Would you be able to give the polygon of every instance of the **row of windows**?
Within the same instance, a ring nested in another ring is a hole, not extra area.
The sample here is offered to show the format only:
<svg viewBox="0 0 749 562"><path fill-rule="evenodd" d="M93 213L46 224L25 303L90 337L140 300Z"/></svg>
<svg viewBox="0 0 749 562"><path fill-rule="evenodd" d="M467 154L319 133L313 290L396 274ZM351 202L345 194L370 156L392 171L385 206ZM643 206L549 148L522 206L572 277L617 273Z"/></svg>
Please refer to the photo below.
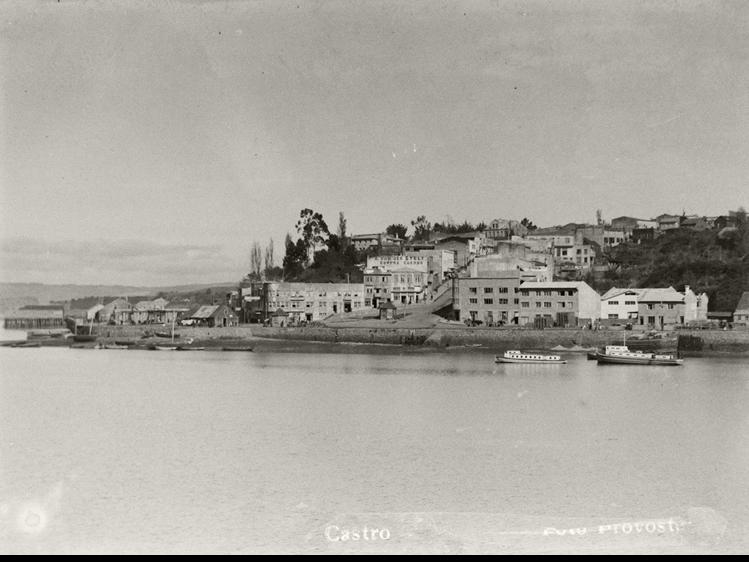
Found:
<svg viewBox="0 0 749 562"><path fill-rule="evenodd" d="M523 296L530 296L532 292L536 296L574 296L575 292L574 290L548 290L534 289L534 290L518 288L514 288L514 293L519 293ZM501 294L509 294L509 287L498 287L497 292ZM483 287L483 294L489 294L494 293L494 287ZM478 287L469 287L468 290L470 294L478 294Z"/></svg>
<svg viewBox="0 0 749 562"><path fill-rule="evenodd" d="M314 301L271 301L271 306L286 309L314 308ZM325 308L336 305L343 306L343 302L339 301L327 302L329 301L318 301L318 308ZM356 308L361 305L361 301L352 301L352 307Z"/></svg>
<svg viewBox="0 0 749 562"><path fill-rule="evenodd" d="M570 308L570 309L574 308L574 302L570 301L559 301L556 303L558 308L564 308L562 309ZM549 301L542 302L540 301L535 302L535 307L538 308L544 307L545 308L551 308L553 305L553 303ZM522 308L530 308L530 302L524 301L520 304Z"/></svg>
<svg viewBox="0 0 749 562"><path fill-rule="evenodd" d="M634 301L624 301L624 305L629 306L636 306L638 302ZM609 300L608 303L610 305L618 305L620 304L618 300Z"/></svg>
<svg viewBox="0 0 749 562"><path fill-rule="evenodd" d="M553 296L556 294L559 296L574 296L574 290L555 290L557 291L549 290L542 290L533 290L536 297L537 296ZM530 296L531 290L521 288L520 292L522 296Z"/></svg>

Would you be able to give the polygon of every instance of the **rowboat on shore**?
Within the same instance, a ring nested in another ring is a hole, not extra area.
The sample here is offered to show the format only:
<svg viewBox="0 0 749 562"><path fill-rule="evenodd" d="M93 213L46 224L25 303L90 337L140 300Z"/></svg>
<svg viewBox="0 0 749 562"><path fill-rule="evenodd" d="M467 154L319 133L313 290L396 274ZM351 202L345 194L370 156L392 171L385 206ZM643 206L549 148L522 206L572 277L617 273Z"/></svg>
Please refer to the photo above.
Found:
<svg viewBox="0 0 749 562"><path fill-rule="evenodd" d="M9 346L11 347L18 348L32 348L41 347L41 343L39 342L30 342L27 341L23 342L19 342L13 343Z"/></svg>
<svg viewBox="0 0 749 562"><path fill-rule="evenodd" d="M177 351L179 346L173 345L153 345L148 347L150 350L163 351Z"/></svg>
<svg viewBox="0 0 749 562"><path fill-rule="evenodd" d="M564 364L568 362L562 359L559 355L548 355L524 352L514 350L507 351L501 356L495 356L495 363L522 363L545 364Z"/></svg>
<svg viewBox="0 0 749 562"><path fill-rule="evenodd" d="M234 351L247 352L251 352L254 350L250 347L232 346L228 346L220 348L223 351Z"/></svg>

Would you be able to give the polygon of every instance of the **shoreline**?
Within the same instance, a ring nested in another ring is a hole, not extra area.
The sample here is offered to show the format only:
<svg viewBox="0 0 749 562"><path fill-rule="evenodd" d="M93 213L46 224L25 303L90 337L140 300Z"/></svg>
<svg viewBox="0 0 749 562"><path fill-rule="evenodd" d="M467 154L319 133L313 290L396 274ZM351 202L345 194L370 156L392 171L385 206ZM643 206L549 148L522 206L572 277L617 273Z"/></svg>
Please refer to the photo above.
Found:
<svg viewBox="0 0 749 562"><path fill-rule="evenodd" d="M319 349L320 344L329 349L346 348L351 350L436 351L485 351L498 352L513 349L576 354L607 345L621 345L625 337L630 348L651 351L669 350L678 351L685 357L714 356L749 356L749 331L687 330L659 333L658 337L646 338L636 332L613 330L548 329L542 330L518 329L463 328L455 326L432 328L362 327L319 327L279 328L244 325L227 328L181 327L176 338L143 337L145 331L153 329L142 326L113 326L99 327L97 341L75 347L93 347L97 344L109 345L119 341L128 341L133 349L145 349L154 345L221 350L225 348L252 348L257 351L266 350L290 351ZM72 338L51 337L47 338L31 338L22 341L37 343L41 346L72 346ZM9 346L13 342L0 342L1 346Z"/></svg>

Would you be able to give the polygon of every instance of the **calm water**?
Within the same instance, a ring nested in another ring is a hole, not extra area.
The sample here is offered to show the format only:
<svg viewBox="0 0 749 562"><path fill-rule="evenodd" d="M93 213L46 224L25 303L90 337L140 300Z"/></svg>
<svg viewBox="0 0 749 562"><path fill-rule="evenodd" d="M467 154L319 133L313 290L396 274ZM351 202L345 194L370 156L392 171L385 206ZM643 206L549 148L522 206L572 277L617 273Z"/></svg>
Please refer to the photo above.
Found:
<svg viewBox="0 0 749 562"><path fill-rule="evenodd" d="M684 367L600 366L575 356L568 365L495 365L490 354L478 352L400 352L396 349L363 353L232 353L0 348L0 551L75 553L110 552L540 552L571 551L740 552L749 547L749 366L746 359L689 359Z"/></svg>

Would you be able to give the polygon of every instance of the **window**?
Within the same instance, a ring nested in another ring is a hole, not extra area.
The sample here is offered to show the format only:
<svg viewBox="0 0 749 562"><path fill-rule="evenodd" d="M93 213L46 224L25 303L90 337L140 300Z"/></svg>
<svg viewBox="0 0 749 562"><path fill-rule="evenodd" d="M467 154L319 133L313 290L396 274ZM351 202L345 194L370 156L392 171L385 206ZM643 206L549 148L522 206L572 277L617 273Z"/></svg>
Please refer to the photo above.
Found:
<svg viewBox="0 0 749 562"><path fill-rule="evenodd" d="M673 310L674 308L674 304L670 303L669 302L668 307L669 310Z"/></svg>
<svg viewBox="0 0 749 562"><path fill-rule="evenodd" d="M530 304L529 302L522 302L521 305L522 308L529 308Z"/></svg>
<svg viewBox="0 0 749 562"><path fill-rule="evenodd" d="M535 303L536 307L536 308L540 308L542 305L542 303L541 302L537 302Z"/></svg>
<svg viewBox="0 0 749 562"><path fill-rule="evenodd" d="M469 298L469 303L472 304L478 304L478 299L476 298Z"/></svg>
<svg viewBox="0 0 749 562"><path fill-rule="evenodd" d="M516 299L513 299L515 305L519 304L519 299L515 298Z"/></svg>
<svg viewBox="0 0 749 562"><path fill-rule="evenodd" d="M607 304L612 305L618 305L619 303L618 301L612 300L607 302L609 303Z"/></svg>
<svg viewBox="0 0 749 562"><path fill-rule="evenodd" d="M648 304L647 306L648 310L653 310L654 306L653 304Z"/></svg>
<svg viewBox="0 0 749 562"><path fill-rule="evenodd" d="M486 294L493 293L493 287L485 287L484 289L484 293Z"/></svg>
<svg viewBox="0 0 749 562"><path fill-rule="evenodd" d="M630 306L635 306L637 304L636 301L625 301L625 305Z"/></svg>
<svg viewBox="0 0 749 562"><path fill-rule="evenodd" d="M619 315L617 314L608 314L608 318L611 319L618 319L619 317Z"/></svg>
<svg viewBox="0 0 749 562"><path fill-rule="evenodd" d="M498 304L503 305L507 305L508 303L508 299L503 298L499 298L501 299L498 299Z"/></svg>
<svg viewBox="0 0 749 562"><path fill-rule="evenodd" d="M472 294L476 294L477 292L477 288L475 287L471 287L470 286L469 291Z"/></svg>
<svg viewBox="0 0 749 562"><path fill-rule="evenodd" d="M525 289L527 290L521 290L520 292L522 296L529 296L529 290Z"/></svg>
<svg viewBox="0 0 749 562"><path fill-rule="evenodd" d="M509 291L507 287L499 287L498 290L498 292L503 294L507 294Z"/></svg>
<svg viewBox="0 0 749 562"><path fill-rule="evenodd" d="M484 304L489 305L493 304L493 298L484 298Z"/></svg>
<svg viewBox="0 0 749 562"><path fill-rule="evenodd" d="M543 292L544 296L551 296L552 292L553 291L547 290L546 290Z"/></svg>
<svg viewBox="0 0 749 562"><path fill-rule="evenodd" d="M548 301L544 302L544 307L546 308L550 308L552 307L552 303Z"/></svg>
<svg viewBox="0 0 749 562"><path fill-rule="evenodd" d="M566 308L566 303L564 301L560 301L558 304L559 308Z"/></svg>

